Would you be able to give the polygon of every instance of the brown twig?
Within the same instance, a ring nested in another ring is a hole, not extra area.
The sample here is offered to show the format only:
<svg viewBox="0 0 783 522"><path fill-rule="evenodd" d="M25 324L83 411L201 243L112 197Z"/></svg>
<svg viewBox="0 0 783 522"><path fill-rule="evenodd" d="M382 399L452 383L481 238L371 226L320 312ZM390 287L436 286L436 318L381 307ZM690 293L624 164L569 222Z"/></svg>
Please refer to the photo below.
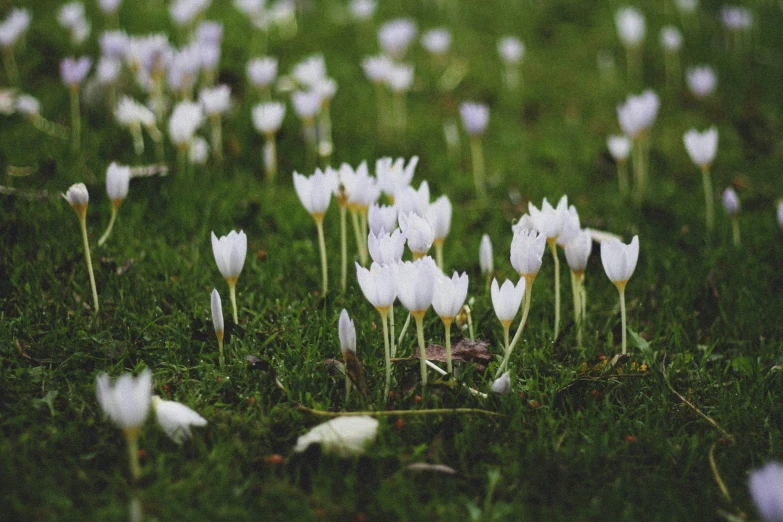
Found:
<svg viewBox="0 0 783 522"><path fill-rule="evenodd" d="M409 416L435 414L479 414L498 417L507 417L504 414L476 408L445 408L433 409L411 410L393 410L371 411L341 412L333 412L313 409L300 404L296 404L297 409L322 417L363 416L383 417L384 416Z"/></svg>

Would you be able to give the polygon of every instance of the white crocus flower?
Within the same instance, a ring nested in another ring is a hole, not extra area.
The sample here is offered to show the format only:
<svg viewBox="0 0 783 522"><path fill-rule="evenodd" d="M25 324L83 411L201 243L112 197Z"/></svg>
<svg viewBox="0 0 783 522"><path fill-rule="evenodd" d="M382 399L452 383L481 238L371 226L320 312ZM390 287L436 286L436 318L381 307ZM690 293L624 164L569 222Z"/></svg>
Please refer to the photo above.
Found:
<svg viewBox="0 0 783 522"><path fill-rule="evenodd" d="M228 235L218 238L213 231L211 234L212 248L216 263L219 270L228 284L230 289L230 297L232 305L234 323L238 325L238 316L236 302L236 285L238 278L241 273L246 258L247 248L247 235L242 231L237 232L232 230Z"/></svg>
<svg viewBox="0 0 783 522"><path fill-rule="evenodd" d="M191 426L196 426L201 427L207 425L207 420L190 408L176 401L164 400L156 395L152 397L152 406L155 411L158 424L169 437L177 444L181 444L186 440L192 436L191 430Z"/></svg>
<svg viewBox="0 0 783 522"><path fill-rule="evenodd" d="M324 452L342 457L349 457L359 455L365 452L368 445L376 439L379 421L374 418L367 416L354 416L352 417L338 417L317 426L298 438L294 451L299 453L304 452L311 444L320 444Z"/></svg>
<svg viewBox="0 0 783 522"><path fill-rule="evenodd" d="M634 272L637 264L639 252L639 243L638 236L634 236L630 244L626 245L615 239L611 239L601 243L601 258L607 277L614 283L618 290L620 298L622 321L622 354L627 353L626 331L625 287L628 281Z"/></svg>

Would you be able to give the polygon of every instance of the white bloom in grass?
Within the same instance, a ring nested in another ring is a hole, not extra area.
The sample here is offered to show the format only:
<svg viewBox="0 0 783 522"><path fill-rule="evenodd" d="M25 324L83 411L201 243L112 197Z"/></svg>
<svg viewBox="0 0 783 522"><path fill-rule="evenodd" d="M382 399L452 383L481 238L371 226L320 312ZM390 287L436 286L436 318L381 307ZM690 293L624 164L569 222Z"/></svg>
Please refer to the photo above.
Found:
<svg viewBox="0 0 783 522"><path fill-rule="evenodd" d="M71 30L81 23L85 20L85 11L84 4L80 2L70 2L63 5L58 12L57 17L58 22L63 28Z"/></svg>
<svg viewBox="0 0 783 522"><path fill-rule="evenodd" d="M395 206L397 209L399 217L413 213L421 217L425 217L430 204L430 195L429 186L427 181L423 181L420 185L418 190L414 189L410 186L406 186L396 192L394 196L395 200Z"/></svg>
<svg viewBox="0 0 783 522"><path fill-rule="evenodd" d="M777 218L778 224L780 228L783 228L783 201L777 203Z"/></svg>
<svg viewBox="0 0 783 522"><path fill-rule="evenodd" d="M592 250L592 236L589 230L580 230L565 246L565 256L570 269L575 272L583 272L586 268L588 260Z"/></svg>
<svg viewBox="0 0 783 522"><path fill-rule="evenodd" d="M138 125L146 127L150 127L155 125L155 115L149 108L127 96L123 96L119 101L114 113L115 117L120 125L124 127L130 127L134 125Z"/></svg>
<svg viewBox="0 0 783 522"><path fill-rule="evenodd" d="M321 95L317 90L309 90L307 91L295 91L291 97L294 109L299 118L305 121L313 121L321 109L322 100Z"/></svg>
<svg viewBox="0 0 783 522"><path fill-rule="evenodd" d="M380 28L378 32L378 41L383 52L395 60L401 59L405 54L410 44L416 36L417 30L417 26L413 20L406 18L398 18L385 23Z"/></svg>
<svg viewBox="0 0 783 522"><path fill-rule="evenodd" d="M88 57L84 56L77 59L71 58L67 58L63 59L60 65L60 70L62 79L66 86L72 88L76 87L82 83L89 72L92 65L92 60Z"/></svg>
<svg viewBox="0 0 783 522"><path fill-rule="evenodd" d="M540 210L530 202L528 208L530 216L537 231L545 235L547 239L552 240L556 239L562 231L565 221L565 217L568 210L567 196L563 195L558 202L557 207L553 207L545 197L542 203L542 206Z"/></svg>
<svg viewBox="0 0 783 522"><path fill-rule="evenodd" d="M63 196L79 215L80 214L86 211L89 201L89 194L86 185L83 183L78 183L72 185Z"/></svg>
<svg viewBox="0 0 783 522"><path fill-rule="evenodd" d="M205 88L200 91L199 99L206 113L211 116L223 114L229 110L230 106L230 87L226 85L220 85L213 88Z"/></svg>
<svg viewBox="0 0 783 522"><path fill-rule="evenodd" d="M535 231L537 230L533 221L529 214L525 212L516 223L512 225L512 234L520 231Z"/></svg>
<svg viewBox="0 0 783 522"><path fill-rule="evenodd" d="M660 105L660 101L657 95L651 90L646 90L642 94L637 96L631 95L628 96L625 103L617 107L619 124L625 135L633 139L637 138L652 126L657 116Z"/></svg>
<svg viewBox="0 0 783 522"><path fill-rule="evenodd" d="M264 88L273 84L277 76L278 64L277 58L272 57L254 58L248 62L246 70L247 76L251 84L257 88Z"/></svg>
<svg viewBox="0 0 783 522"><path fill-rule="evenodd" d="M13 46L21 37L28 30L31 19L31 15L28 9L12 8L5 20L0 25L0 47L9 48Z"/></svg>
<svg viewBox="0 0 783 522"><path fill-rule="evenodd" d="M422 45L430 54L437 55L442 55L448 52L451 46L452 40L452 36L448 29L444 28L436 28L422 33L421 41Z"/></svg>
<svg viewBox="0 0 783 522"><path fill-rule="evenodd" d="M638 236L634 236L630 244L626 245L615 239L605 241L601 243L601 259L607 276L614 284L624 286L633 274L637 264L639 252L639 243Z"/></svg>
<svg viewBox="0 0 783 522"><path fill-rule="evenodd" d="M173 143L179 147L184 147L188 145L193 138L196 131L201 125L204 119L204 114L201 104L184 101L176 105L169 120L168 128L170 137Z"/></svg>
<svg viewBox="0 0 783 522"><path fill-rule="evenodd" d="M535 231L522 230L514 233L513 239L511 245L510 261L516 272L522 276L527 275L536 275L539 271L542 265L543 254L546 246L546 236L535 232Z"/></svg>
<svg viewBox="0 0 783 522"><path fill-rule="evenodd" d="M660 30L659 40L662 48L668 53L675 53L679 51L682 46L683 40L683 36L679 29L673 26L665 26Z"/></svg>
<svg viewBox="0 0 783 522"><path fill-rule="evenodd" d="M103 57L117 59L123 59L127 56L127 51L130 41L128 35L124 31L118 30L113 31L106 31L102 33L99 42L101 49L101 53Z"/></svg>
<svg viewBox="0 0 783 522"><path fill-rule="evenodd" d="M698 8L699 4L699 0L675 0L675 4L677 8L681 13L686 14L690 14L695 12Z"/></svg>
<svg viewBox="0 0 783 522"><path fill-rule="evenodd" d="M343 309L340 316L338 326L338 331L342 352L356 352L356 332L354 322L349 316L347 310Z"/></svg>
<svg viewBox="0 0 783 522"><path fill-rule="evenodd" d="M349 6L349 10L352 18L357 21L366 21L372 18L377 8L377 0L351 0Z"/></svg>
<svg viewBox="0 0 783 522"><path fill-rule="evenodd" d="M435 275L439 272L436 265L430 255L414 261L407 261L399 264L397 270L397 291L398 297L403 306L413 314L417 313L422 314L431 306L434 292Z"/></svg>
<svg viewBox="0 0 783 522"><path fill-rule="evenodd" d="M8 116L13 114L16 110L16 93L14 89L4 88L6 89L0 89L0 114Z"/></svg>
<svg viewBox="0 0 783 522"><path fill-rule="evenodd" d="M184 26L192 24L211 4L211 0L176 0L171 6L169 11L172 18L175 23L180 26Z"/></svg>
<svg viewBox="0 0 783 522"><path fill-rule="evenodd" d="M627 136L621 135L615 135L607 137L607 147L611 155L616 162L623 162L627 160L631 151L631 141Z"/></svg>
<svg viewBox="0 0 783 522"><path fill-rule="evenodd" d="M329 104L336 94L338 86L335 80L331 78L324 77L317 82L313 87L314 90L320 94L322 106Z"/></svg>
<svg viewBox="0 0 783 522"><path fill-rule="evenodd" d="M378 56L372 56L364 58L362 62L362 66L365 76L372 82L376 84L383 84L387 83L392 70L394 69L394 62L387 56L382 55Z"/></svg>
<svg viewBox="0 0 783 522"><path fill-rule="evenodd" d="M200 23L196 29L195 34L196 41L202 44L213 44L220 45L223 37L223 26L221 23L212 21L204 21Z"/></svg>
<svg viewBox="0 0 783 522"><path fill-rule="evenodd" d="M217 290L213 289L211 296L211 313L214 329L219 338L223 338L224 328L224 321L221 298Z"/></svg>
<svg viewBox="0 0 783 522"><path fill-rule="evenodd" d="M472 136L479 136L483 135L487 127L489 119L489 108L486 104L470 102L465 102L461 104L459 109L463 125L467 133Z"/></svg>
<svg viewBox="0 0 783 522"><path fill-rule="evenodd" d="M490 275L494 272L493 251L490 235L484 234L481 239L479 251L479 261L481 273L484 274Z"/></svg>
<svg viewBox="0 0 783 522"><path fill-rule="evenodd" d="M205 138L196 135L193 140L191 140L188 150L188 159L191 164L196 165L204 165L208 162L210 148Z"/></svg>
<svg viewBox="0 0 783 522"><path fill-rule="evenodd" d="M707 65L690 67L686 71L686 80L691 93L698 99L706 97L710 95L715 91L717 84L717 77L713 69Z"/></svg>
<svg viewBox="0 0 783 522"><path fill-rule="evenodd" d="M339 183L335 189L335 193L344 191L347 201L348 207L354 209L366 209L378 199L380 195L380 190L375 179L369 175L369 171L366 162L362 162L356 169L345 163L342 164L337 172Z"/></svg>
<svg viewBox="0 0 783 522"><path fill-rule="evenodd" d="M637 9L633 7L625 7L617 10L615 14L615 22L619 38L625 47L636 48L642 44L646 31L646 25L644 15Z"/></svg>
<svg viewBox="0 0 783 522"><path fill-rule="evenodd" d="M426 219L432 228L435 242L443 242L449 233L451 224L452 214L452 205L447 195L443 195L430 204L426 212Z"/></svg>
<svg viewBox="0 0 783 522"><path fill-rule="evenodd" d="M96 390L98 402L109 419L126 432L137 432L143 425L147 417L151 401L152 381L152 372L146 368L139 376L134 378L131 374L125 374L118 378L113 386L109 377L105 372L96 379Z"/></svg>
<svg viewBox="0 0 783 522"><path fill-rule="evenodd" d="M575 206L571 205L563 214L563 225L560 233L557 239L557 244L565 249L565 245L579 233L581 229L581 224L579 216L576 210Z"/></svg>
<svg viewBox="0 0 783 522"><path fill-rule="evenodd" d="M503 62L510 64L519 64L524 59L525 47L519 38L511 36L502 37L498 42L498 53Z"/></svg>
<svg viewBox="0 0 783 522"><path fill-rule="evenodd" d="M400 228L407 238L407 242L408 246L416 259L425 256L432 246L435 238L433 230L427 220L413 213L407 215L403 214L399 215L400 224Z"/></svg>
<svg viewBox="0 0 783 522"><path fill-rule="evenodd" d="M25 116L36 116L40 114L40 102L32 96L28 94L21 94L16 98L15 107L18 112Z"/></svg>
<svg viewBox="0 0 783 522"><path fill-rule="evenodd" d="M396 299L397 293L396 263L383 265L375 262L367 269L356 263L357 280L365 297L375 309L384 310L390 308Z"/></svg>
<svg viewBox="0 0 783 522"><path fill-rule="evenodd" d="M440 273L436 275L432 304L434 310L441 318L453 321L462 309L467 296L469 279L466 273L460 275L455 271L450 279L447 275Z"/></svg>
<svg viewBox="0 0 783 522"><path fill-rule="evenodd" d="M714 127L712 127L701 133L694 129L687 131L683 137L684 144L689 156L693 163L701 168L706 168L710 166L714 160L717 151L718 139L718 130Z"/></svg>
<svg viewBox="0 0 783 522"><path fill-rule="evenodd" d="M252 18L258 15L263 12L265 6L266 0L234 0L234 6L241 12L247 16Z"/></svg>
<svg viewBox="0 0 783 522"><path fill-rule="evenodd" d="M191 426L197 426L201 427L207 425L207 420L190 408L176 401L164 400L157 396L152 396L152 406L155 411L157 421L162 430L177 444L181 444L186 440L192 436L191 430Z"/></svg>
<svg viewBox="0 0 783 522"><path fill-rule="evenodd" d="M511 385L510 378L510 372L506 371L498 378L493 382L491 386L491 390L496 393L501 395L505 395L509 393Z"/></svg>
<svg viewBox="0 0 783 522"><path fill-rule="evenodd" d="M209 77L212 77L219 64L221 53L220 43L208 43L198 42L197 45L200 55L200 62L201 70L209 73Z"/></svg>
<svg viewBox="0 0 783 522"><path fill-rule="evenodd" d="M211 234L212 244L212 248L216 263L221 274L228 281L236 282L242 270L246 258L247 248L247 235L242 231L237 232L232 230L228 235L218 238L213 231Z"/></svg>
<svg viewBox="0 0 783 522"><path fill-rule="evenodd" d="M103 57L101 57L96 66L96 72L98 80L102 85L109 85L114 83L118 80L121 70L122 65L118 59L114 59Z"/></svg>
<svg viewBox="0 0 783 522"><path fill-rule="evenodd" d="M403 64L399 65L393 65L389 71L386 79L390 89L395 93L403 93L408 91L412 84L414 77L414 66L409 64Z"/></svg>
<svg viewBox="0 0 783 522"><path fill-rule="evenodd" d="M123 202L127 195L129 190L130 174L130 167L116 164L112 162L107 169L106 180L107 193L111 202L116 208Z"/></svg>
<svg viewBox="0 0 783 522"><path fill-rule="evenodd" d="M732 187L727 187L724 191L722 195L722 200L724 208L726 212L729 216L734 217L740 212L741 206L739 198L736 192Z"/></svg>
<svg viewBox="0 0 783 522"><path fill-rule="evenodd" d="M292 76L297 83L303 87L314 88L322 80L326 77L326 67L323 55L318 54L311 56L296 64L292 72Z"/></svg>
<svg viewBox="0 0 783 522"><path fill-rule="evenodd" d="M382 192L391 197L396 199L398 192L409 186L413 177L419 160L418 156L412 156L406 165L404 158L398 158L394 160L388 156L377 160L376 163L375 174ZM429 189L427 184L427 193L426 204L429 205ZM423 187L426 182L422 182Z"/></svg>
<svg viewBox="0 0 783 522"><path fill-rule="evenodd" d="M115 13L119 8L123 0L99 0L98 4L100 8L104 13L109 14Z"/></svg>
<svg viewBox="0 0 783 522"><path fill-rule="evenodd" d="M332 194L337 184L337 177L335 171L328 168L326 172L322 171L317 168L314 174L308 178L296 172L293 173L294 186L297 194L301 202L307 211L313 216L322 218L329 206Z"/></svg>
<svg viewBox="0 0 783 522"><path fill-rule="evenodd" d="M254 126L258 132L267 135L274 134L280 130L285 113L285 105L280 102L269 102L259 104L253 107L252 114L252 118Z"/></svg>
<svg viewBox="0 0 783 522"><path fill-rule="evenodd" d="M753 14L746 7L729 5L723 7L721 10L721 17L724 27L731 31L744 31L749 29L753 26L754 20Z"/></svg>
<svg viewBox="0 0 783 522"><path fill-rule="evenodd" d="M767 463L764 467L751 472L749 478L749 485L750 493L757 510L765 522L783 522L783 465L775 461Z"/></svg>
<svg viewBox="0 0 783 522"><path fill-rule="evenodd" d="M377 419L367 416L337 417L317 426L298 438L294 451L300 453L304 451L312 444L320 444L324 452L342 457L348 457L363 454L366 450L367 446L376 439L379 424Z"/></svg>
<svg viewBox="0 0 783 522"><path fill-rule="evenodd" d="M406 242L406 235L399 229L394 229L392 233L387 232L382 228L380 233L376 235L372 230L368 236L368 247L369 253L374 262L384 265L394 265L400 262L404 253L404 249Z"/></svg>
<svg viewBox="0 0 783 522"><path fill-rule="evenodd" d="M394 231L397 227L398 216L396 207L392 206L384 206L374 203L369 207L368 216L368 223L370 232L376 236L380 236L385 232L389 232Z"/></svg>
<svg viewBox="0 0 783 522"><path fill-rule="evenodd" d="M491 296L494 310L498 319L505 328L511 323L519 310L523 298L525 293L526 280L522 277L515 286L510 280L506 280L502 286L498 285L497 279L493 279L491 287Z"/></svg>

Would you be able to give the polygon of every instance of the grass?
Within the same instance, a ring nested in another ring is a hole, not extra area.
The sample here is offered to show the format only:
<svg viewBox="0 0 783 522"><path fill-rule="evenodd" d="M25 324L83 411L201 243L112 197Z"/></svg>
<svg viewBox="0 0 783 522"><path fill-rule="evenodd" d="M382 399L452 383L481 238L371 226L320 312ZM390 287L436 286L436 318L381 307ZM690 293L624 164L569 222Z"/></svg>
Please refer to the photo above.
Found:
<svg viewBox="0 0 783 522"><path fill-rule="evenodd" d="M140 497L146 516L161 520L494 520L716 520L721 512L756 516L747 492L747 471L783 454L781 431L781 332L783 239L774 219L774 202L783 192L779 169L782 142L780 9L759 1L755 47L744 57L723 50L715 1L688 24L682 64L710 62L719 74L718 95L703 102L664 88L662 56L654 42L660 25L680 22L672 6L640 1L649 21L644 80L662 96L662 110L654 129L650 198L640 209L618 198L614 166L605 151L605 135L617 132L615 105L643 86L626 86L612 15L616 2L458 3L454 15L439 14L433 3L408 1L380 5L377 21L410 14L422 29L442 24L453 29L455 53L470 64L469 74L453 93L440 97L431 85L427 57L416 47L417 85L410 98L406 140L386 145L376 140L374 91L358 67L362 56L377 52L373 28L332 23L339 2L310 3L294 40L271 39L269 53L279 57L283 72L307 54L322 51L339 88L333 107L336 164L393 155L420 155L414 185L428 179L434 194L447 193L456 207L452 229L444 247L447 266L470 273L475 330L498 355L503 338L478 268L478 245L483 232L493 237L498 278L516 277L509 263L510 225L534 202L568 193L585 225L641 238L640 262L627 288L631 359L648 370L585 371L585 362L618 353L621 332L616 290L604 275L596 248L587 269L588 318L584 352L577 351L568 292L563 293L563 335L552 343L552 264L548 253L536 284L526 337L512 360L512 394L480 400L457 387L434 386L425 407L476 407L506 416L437 415L382 418L378 441L356 460L339 460L313 447L301 455L291 451L297 437L322 420L294 406L346 411L382 408L383 344L377 316L351 277L347 292L322 297L315 226L293 193L291 171L307 172L298 124L290 113L279 136L280 176L275 187L260 182L261 137L252 131L249 114L253 99L243 81L250 27L232 7L215 4L207 15L226 24L220 80L232 85L236 108L225 120L226 165L197 168L189 180L180 173L134 181L111 238L102 250L94 246L111 214L102 179L109 161L146 165L154 160L153 147L137 160L128 134L117 127L100 101L86 109L82 151L72 156L68 144L40 134L20 116L0 119L0 168L30 166L31 176L6 180L21 189L46 189L54 196L40 202L2 195L0 284L0 517L10 520L114 520L127 517L129 498ZM95 376L142 370L152 368L155 393L191 405L210 422L180 449L150 425L141 437L143 479L131 487L123 443L95 400ZM54 18L57 1L26 2L34 17L25 52L16 52L25 88L41 100L45 117L68 125L68 96L58 77L58 60L74 53ZM712 176L716 187L741 186L743 246L732 248L729 219L719 212L715 236L705 241L700 176L683 151L682 132L715 123L722 137ZM442 137L441 112L468 98L490 102L492 113L485 144L491 199L487 206L474 201L467 138L459 162L450 164ZM238 284L239 325L227 324L227 369L219 373L209 310L210 291L217 287L228 311L227 288L214 263L208 234L242 228L248 235L248 257ZM339 354L337 320L342 307L356 320L359 358L367 372L370 394L344 403L344 381L322 362ZM76 215L57 194L79 180L87 183L92 196L87 216L102 312L93 316ZM505 33L520 34L528 48L521 96L504 94L494 42ZM120 15L127 32L174 31L164 9L149 1L142 17L128 0ZM326 218L331 289L339 288L339 231L334 202ZM418 373L417 361L396 365L393 409L421 408L401 387ZM600 50L612 52L618 63L615 80L600 81L594 59ZM494 361L485 376L468 365L461 376L467 384L487 391ZM455 475L407 471L413 462L441 463L456 469ZM425 320L427 341L442 342L442 322L430 311ZM728 438L676 397L668 383L730 434ZM709 464L710 452L732 498L723 497ZM249 368L246 355L261 357L263 369ZM408 333L401 354L410 354L416 338ZM96 32L101 26L98 10L89 2ZM84 50L95 57L98 47L93 36Z"/></svg>

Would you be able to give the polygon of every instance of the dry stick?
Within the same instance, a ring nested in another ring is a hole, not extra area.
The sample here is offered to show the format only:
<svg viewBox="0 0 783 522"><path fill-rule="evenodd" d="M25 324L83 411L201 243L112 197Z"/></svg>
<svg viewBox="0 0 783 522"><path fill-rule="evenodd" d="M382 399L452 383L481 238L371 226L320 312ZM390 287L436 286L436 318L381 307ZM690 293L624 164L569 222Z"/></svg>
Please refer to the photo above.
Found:
<svg viewBox="0 0 783 522"><path fill-rule="evenodd" d="M366 416L378 417L389 416L409 416L435 414L469 414L473 413L496 417L507 417L506 415L499 413L477 408L446 408L411 410L395 410L373 411L339 412L335 412L312 409L301 404L295 404L298 410L307 412L317 416L328 417L343 417Z"/></svg>

